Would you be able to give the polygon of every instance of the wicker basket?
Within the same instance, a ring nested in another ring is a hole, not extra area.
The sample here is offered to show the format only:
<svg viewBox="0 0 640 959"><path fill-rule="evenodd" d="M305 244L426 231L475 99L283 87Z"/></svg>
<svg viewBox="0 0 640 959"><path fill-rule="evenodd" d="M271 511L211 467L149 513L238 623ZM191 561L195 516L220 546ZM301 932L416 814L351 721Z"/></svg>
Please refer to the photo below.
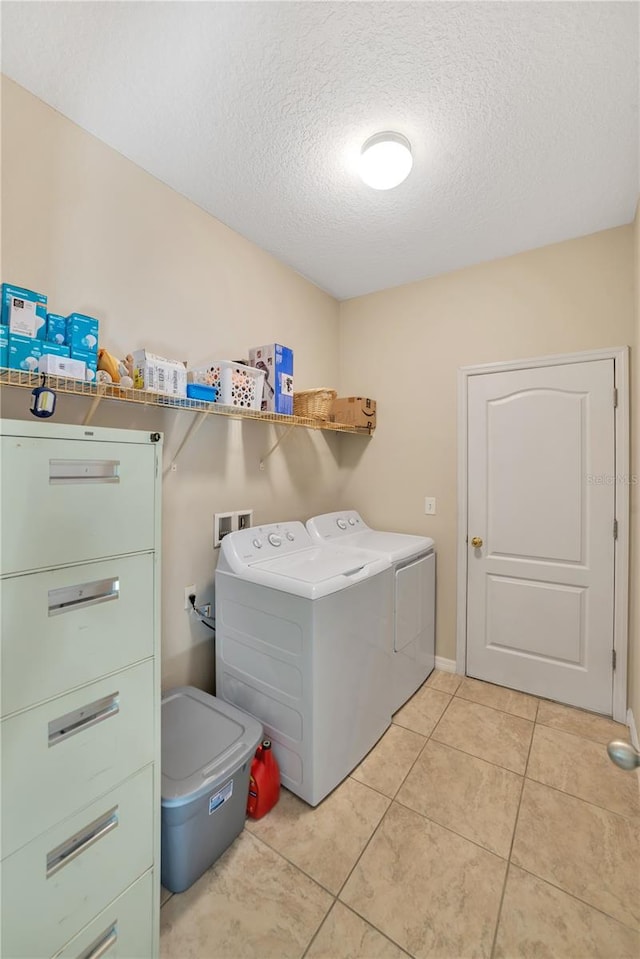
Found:
<svg viewBox="0 0 640 959"><path fill-rule="evenodd" d="M298 392L294 392L293 403L294 415L304 417L320 420L328 421L333 400L337 397L337 391L324 388L315 389Z"/></svg>

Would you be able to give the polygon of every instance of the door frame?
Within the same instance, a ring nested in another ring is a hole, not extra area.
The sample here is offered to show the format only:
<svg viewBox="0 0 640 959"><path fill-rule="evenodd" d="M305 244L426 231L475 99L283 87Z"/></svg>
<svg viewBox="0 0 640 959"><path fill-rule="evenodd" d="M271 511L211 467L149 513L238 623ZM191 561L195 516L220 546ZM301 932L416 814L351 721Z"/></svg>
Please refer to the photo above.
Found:
<svg viewBox="0 0 640 959"><path fill-rule="evenodd" d="M615 413L615 450L616 476L630 476L629 375L629 346L563 354L556 354L517 360L462 367L458 369L458 455L457 510L457 622L456 673L466 675L467 630L468 518L468 388L470 377L490 373L547 367L605 359L614 360L614 385L618 392ZM613 719L626 724L627 698L628 617L629 579L629 509L631 480L615 484L618 533L614 546L614 627L613 638L616 655L616 667L613 673Z"/></svg>

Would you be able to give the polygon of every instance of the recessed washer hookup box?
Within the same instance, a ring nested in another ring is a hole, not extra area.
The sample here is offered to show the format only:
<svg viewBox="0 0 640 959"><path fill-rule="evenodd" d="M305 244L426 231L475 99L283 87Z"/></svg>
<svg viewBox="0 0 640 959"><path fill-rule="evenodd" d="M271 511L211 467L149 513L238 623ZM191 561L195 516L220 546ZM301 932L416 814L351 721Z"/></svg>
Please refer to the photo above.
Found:
<svg viewBox="0 0 640 959"><path fill-rule="evenodd" d="M161 822L161 883L172 892L182 892L212 865L243 829L245 820L251 762L263 735L262 725L256 719L233 706L192 686L171 689L162 697Z"/></svg>

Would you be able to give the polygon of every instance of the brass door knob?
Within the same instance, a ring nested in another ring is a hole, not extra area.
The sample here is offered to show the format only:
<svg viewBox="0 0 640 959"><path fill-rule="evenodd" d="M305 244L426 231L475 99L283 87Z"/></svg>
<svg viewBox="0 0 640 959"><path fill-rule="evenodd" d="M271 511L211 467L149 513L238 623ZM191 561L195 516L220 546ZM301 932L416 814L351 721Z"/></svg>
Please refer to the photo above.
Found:
<svg viewBox="0 0 640 959"><path fill-rule="evenodd" d="M480 537L474 536L471 541L471 545L475 548L479 548L483 546L483 539Z"/></svg>

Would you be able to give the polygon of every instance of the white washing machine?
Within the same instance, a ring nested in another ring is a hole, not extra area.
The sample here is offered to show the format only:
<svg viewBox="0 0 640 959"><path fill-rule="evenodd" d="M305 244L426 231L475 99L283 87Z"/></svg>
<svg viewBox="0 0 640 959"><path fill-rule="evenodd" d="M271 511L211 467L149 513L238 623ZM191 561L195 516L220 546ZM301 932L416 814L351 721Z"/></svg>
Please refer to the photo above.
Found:
<svg viewBox="0 0 640 959"><path fill-rule="evenodd" d="M311 805L316 805L357 765L391 724L391 701L388 679L391 657L388 640L393 614L393 575L389 559L353 547L331 548L314 542L302 523L288 522L233 532L223 539L216 574L216 695L259 718L272 742L284 785Z"/></svg>
<svg viewBox="0 0 640 959"><path fill-rule="evenodd" d="M305 524L313 539L335 547L355 547L367 550L386 559L392 564L394 577L394 613L390 644L392 649L392 712L397 711L423 683L435 667L435 573L436 561L434 540L427 537L374 530L368 527L356 510L346 510L314 517Z"/></svg>

